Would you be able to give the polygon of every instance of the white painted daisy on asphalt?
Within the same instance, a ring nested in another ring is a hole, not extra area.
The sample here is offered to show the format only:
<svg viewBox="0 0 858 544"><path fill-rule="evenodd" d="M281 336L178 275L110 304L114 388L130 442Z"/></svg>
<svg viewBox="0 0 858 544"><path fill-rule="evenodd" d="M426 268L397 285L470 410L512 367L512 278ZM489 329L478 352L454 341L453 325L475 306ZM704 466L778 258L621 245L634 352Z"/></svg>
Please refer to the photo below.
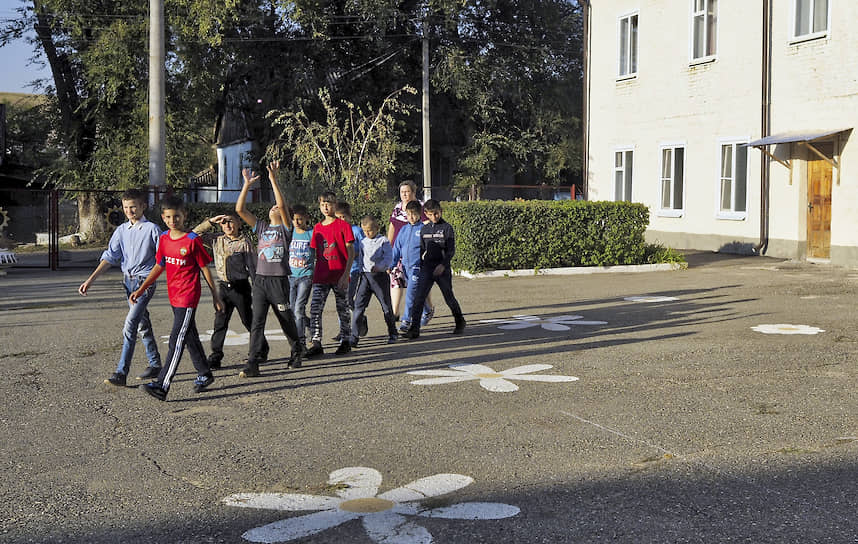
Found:
<svg viewBox="0 0 858 544"><path fill-rule="evenodd" d="M571 329L570 325L603 325L608 323L604 321L593 321L579 320L584 316L576 315L566 315L544 318L538 316L528 315L515 315L510 319L497 319L481 320L480 323L501 323L498 329L509 330L516 330L539 326L545 330L556 331L566 331Z"/></svg>
<svg viewBox="0 0 858 544"><path fill-rule="evenodd" d="M249 332L238 333L228 328L224 341L224 345L228 346L243 345L249 345ZM275 341L279 340L286 341L286 337L280 329L265 330L266 341ZM214 329L208 329L205 333L201 333L199 337L202 342L209 341L214 333ZM161 336L165 344L169 344L169 335Z"/></svg>
<svg viewBox="0 0 858 544"><path fill-rule="evenodd" d="M551 369L553 365L540 364L525 365L498 372L487 366L478 364L455 364L446 369L435 369L411 371L407 374L414 375L433 376L435 377L412 381L411 384L418 385L433 385L478 380L483 388L493 392L513 392L520 388L509 380L552 382L568 382L577 381L578 377L557 375L536 375L531 373Z"/></svg>
<svg viewBox="0 0 858 544"><path fill-rule="evenodd" d="M680 300L676 297L666 296L658 296L653 295L649 296L633 296L624 298L625 301L638 302L652 303L661 302L666 302Z"/></svg>
<svg viewBox="0 0 858 544"><path fill-rule="evenodd" d="M805 325L783 324L761 324L750 328L753 329L752 330L766 334L774 334L793 335L797 334L808 335L815 335L826 330L817 327Z"/></svg>
<svg viewBox="0 0 858 544"><path fill-rule="evenodd" d="M521 511L518 507L499 503L471 502L436 508L424 508L418 503L423 500L457 491L473 482L472 478L457 474L438 474L418 480L379 495L378 490L383 476L375 469L363 467L348 467L330 473L328 484L336 487L337 497L286 493L238 493L221 500L228 506L289 511L317 511L311 514L280 520L245 532L242 537L248 541L268 543L285 542L306 537L340 525L352 520L360 519L370 539L378 544L429 544L433 542L431 533L405 516L469 520L492 520L513 517Z"/></svg>

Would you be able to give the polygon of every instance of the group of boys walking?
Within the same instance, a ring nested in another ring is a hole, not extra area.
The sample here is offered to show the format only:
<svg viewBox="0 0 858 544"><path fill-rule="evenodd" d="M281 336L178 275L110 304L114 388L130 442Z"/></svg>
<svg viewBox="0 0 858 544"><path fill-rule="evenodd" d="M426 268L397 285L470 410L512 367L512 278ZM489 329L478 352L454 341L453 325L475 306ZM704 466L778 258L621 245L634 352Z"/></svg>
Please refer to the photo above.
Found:
<svg viewBox="0 0 858 544"><path fill-rule="evenodd" d="M366 309L374 295L381 305L389 344L398 339L387 274L401 260L407 280L406 300L400 331L405 338L418 339L424 305L433 284L437 284L456 321L453 334L461 334L466 326L462 311L453 293L450 261L456 251L453 228L443 220L439 201L409 202L406 211L408 222L393 244L380 233L378 223L371 215L361 219L360 227L351 224L350 207L327 191L318 198L323 220L309 229L309 213L304 205L288 206L277 181L279 162L268 165L268 175L275 198L267 219L259 219L245 208L248 191L260 178L248 169L242 172L244 182L234 212L207 219L190 231L185 231L186 207L181 199L170 195L161 201L161 216L168 229L162 232L144 216L148 194L134 188L122 194L123 211L129 220L116 228L95 270L77 290L85 297L92 282L112 265L121 265L129 308L123 328L123 346L116 370L104 383L125 387L139 331L149 364L138 380L153 380L141 387L147 394L165 401L185 347L197 372L193 391L203 392L215 381L211 370L221 368L228 325L234 310L251 336L248 357L238 376L245 378L260 377L260 366L268 360L270 348L264 334L268 311L272 310L292 348L286 367L301 368L303 359L322 355L322 312L329 294L333 291L339 323L337 355L349 353L367 333ZM174 316L166 364L162 364L147 307L155 291L157 278L166 270L168 295ZM200 273L211 290L215 314L210 355L206 358L195 323L195 312L201 296ZM204 248L202 235L216 224L224 231L212 241L217 285L207 266L213 260ZM242 220L257 234L257 247L239 231ZM305 315L309 300L310 316Z"/></svg>

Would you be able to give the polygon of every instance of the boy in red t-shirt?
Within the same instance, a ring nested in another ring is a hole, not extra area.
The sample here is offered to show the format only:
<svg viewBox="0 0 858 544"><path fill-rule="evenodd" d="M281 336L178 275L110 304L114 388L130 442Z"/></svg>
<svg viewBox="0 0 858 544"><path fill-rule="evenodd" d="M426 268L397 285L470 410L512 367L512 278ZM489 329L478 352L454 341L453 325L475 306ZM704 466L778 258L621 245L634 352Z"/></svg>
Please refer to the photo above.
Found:
<svg viewBox="0 0 858 544"><path fill-rule="evenodd" d="M198 275L202 273L211 291L216 312L222 311L223 306L207 265L211 260L198 235L184 230L186 214L184 202L178 197L168 196L161 203L162 219L169 229L160 236L154 267L143 283L128 298L133 305L166 269L168 295L174 314L174 322L169 341L169 351L165 362L156 380L141 387L146 393L164 402L186 345L198 375L194 382L194 391L199 393L206 389L214 380L206 359L195 323L195 313L202 292Z"/></svg>
<svg viewBox="0 0 858 544"><path fill-rule="evenodd" d="M352 349L349 340L351 333L351 318L347 299L350 271L355 255L353 233L350 224L335 216L336 196L331 192L325 192L319 198L319 207L325 219L314 226L310 247L316 250L316 261L313 276L313 281L310 316L310 325L312 336L312 343L305 356L309 358L322 354L322 312L329 292L333 289L340 326L340 334L341 342L336 352L338 355L347 353Z"/></svg>

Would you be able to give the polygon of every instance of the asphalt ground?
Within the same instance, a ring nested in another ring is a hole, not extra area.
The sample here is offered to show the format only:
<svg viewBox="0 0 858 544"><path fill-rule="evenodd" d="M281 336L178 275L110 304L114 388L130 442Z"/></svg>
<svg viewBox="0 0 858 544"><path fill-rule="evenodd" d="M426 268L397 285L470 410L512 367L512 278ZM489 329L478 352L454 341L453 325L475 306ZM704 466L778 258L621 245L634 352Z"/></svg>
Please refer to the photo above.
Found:
<svg viewBox="0 0 858 544"><path fill-rule="evenodd" d="M248 345L236 315L230 328L237 333L211 389L193 393L194 370L186 354L166 404L133 389L102 385L116 366L125 307L118 271L99 278L86 299L75 292L90 270L9 269L0 286L0 542L175 543L238 543L248 539L316 543L475 543L858 542L858 404L856 379L858 270L761 258L691 255L688 271L456 280L453 286L469 321L464 336L452 336L453 321L437 290L433 295L439 312L418 340L386 345L379 305L371 303L369 334L349 356L334 356L335 342L326 342L327 354L294 371L285 367L289 344L272 334L272 358L260 378L242 380L237 375ZM172 317L162 281L150 308L157 335L169 335ZM751 328L766 324L793 324L823 329L816 334L764 334ZM460 375L464 381L418 385L433 376L407 374L432 369ZM196 321L201 332L211 328L213 309L205 292ZM505 392L495 374L527 365L507 380L519 389ZM325 338L336 333L332 299L325 313ZM144 369L144 353L138 346L131 375ZM672 297L676 300L627 301L632 296Z"/></svg>

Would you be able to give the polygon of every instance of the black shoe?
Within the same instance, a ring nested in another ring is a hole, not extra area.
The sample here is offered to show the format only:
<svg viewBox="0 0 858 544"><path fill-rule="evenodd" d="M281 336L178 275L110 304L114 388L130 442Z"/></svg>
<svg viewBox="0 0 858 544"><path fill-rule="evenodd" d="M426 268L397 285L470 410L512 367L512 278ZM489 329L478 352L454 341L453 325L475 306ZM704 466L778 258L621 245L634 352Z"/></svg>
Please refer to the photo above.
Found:
<svg viewBox="0 0 858 544"><path fill-rule="evenodd" d="M222 358L217 358L215 357L211 356L207 359L207 363L210 369L220 369L222 366Z"/></svg>
<svg viewBox="0 0 858 544"><path fill-rule="evenodd" d="M203 391L210 385L214 382L214 378L211 373L203 375L199 375L194 381L194 392L199 393Z"/></svg>
<svg viewBox="0 0 858 544"><path fill-rule="evenodd" d="M258 364L248 362L242 369L239 374L239 378L245 378L258 377L261 375L258 368Z"/></svg>
<svg viewBox="0 0 858 544"><path fill-rule="evenodd" d="M455 327L452 333L455 334L462 334L464 330L466 325L466 320L461 316L456 316L455 319Z"/></svg>
<svg viewBox="0 0 858 544"><path fill-rule="evenodd" d="M311 347L303 354L303 358L309 359L323 354L324 352L323 348L320 342L316 341L313 341Z"/></svg>
<svg viewBox="0 0 858 544"><path fill-rule="evenodd" d="M334 354L339 355L343 355L349 353L351 350L351 343L348 341L343 341L339 346Z"/></svg>
<svg viewBox="0 0 858 544"><path fill-rule="evenodd" d="M342 338L341 334L338 334L334 337L332 337L332 340L335 341L340 342Z"/></svg>
<svg viewBox="0 0 858 544"><path fill-rule="evenodd" d="M297 345L292 352L289 359L287 361L287 368L301 368L302 362L303 357L306 350L302 342Z"/></svg>
<svg viewBox="0 0 858 544"><path fill-rule="evenodd" d="M398 336L397 334L390 334L388 338L387 343L390 344L396 343Z"/></svg>
<svg viewBox="0 0 858 544"><path fill-rule="evenodd" d="M359 342L359 337L355 336L351 338L349 342L351 348L355 348L358 346Z"/></svg>
<svg viewBox="0 0 858 544"><path fill-rule="evenodd" d="M402 336L407 339L415 339L419 338L419 330L412 327L412 328L408 329Z"/></svg>
<svg viewBox="0 0 858 544"><path fill-rule="evenodd" d="M137 379L140 380L154 379L158 377L162 368L160 367L149 366L141 375L137 376Z"/></svg>
<svg viewBox="0 0 858 544"><path fill-rule="evenodd" d="M166 401L167 393L157 382L152 382L139 386L143 391L153 397L161 401Z"/></svg>
<svg viewBox="0 0 858 544"><path fill-rule="evenodd" d="M363 337L368 334L368 321L366 315L362 315L357 324L358 326L358 335L356 336Z"/></svg>
<svg viewBox="0 0 858 544"><path fill-rule="evenodd" d="M104 384L122 387L126 386L126 375L116 372L109 378L104 380Z"/></svg>

